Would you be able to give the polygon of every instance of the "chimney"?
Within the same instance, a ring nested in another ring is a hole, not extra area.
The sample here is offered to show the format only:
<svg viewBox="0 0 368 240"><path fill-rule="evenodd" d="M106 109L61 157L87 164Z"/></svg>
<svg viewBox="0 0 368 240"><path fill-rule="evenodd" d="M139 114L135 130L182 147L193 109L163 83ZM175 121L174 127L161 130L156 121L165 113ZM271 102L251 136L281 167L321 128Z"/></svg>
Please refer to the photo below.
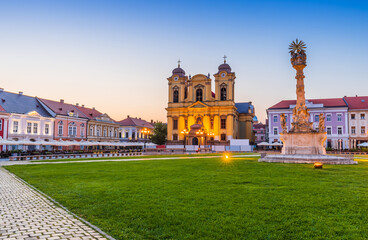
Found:
<svg viewBox="0 0 368 240"><path fill-rule="evenodd" d="M151 124L153 124L153 120L151 118Z"/></svg>
<svg viewBox="0 0 368 240"><path fill-rule="evenodd" d="M85 105L83 103L82 107L84 108Z"/></svg>
<svg viewBox="0 0 368 240"><path fill-rule="evenodd" d="M4 88L0 88L0 92L3 92L4 90Z"/></svg>
<svg viewBox="0 0 368 240"><path fill-rule="evenodd" d="M19 91L19 95L23 95L23 92L21 91Z"/></svg>
<svg viewBox="0 0 368 240"><path fill-rule="evenodd" d="M95 110L95 107L91 108L94 110Z"/></svg>
<svg viewBox="0 0 368 240"><path fill-rule="evenodd" d="M130 118L129 114L128 116L127 114L127 118Z"/></svg>
<svg viewBox="0 0 368 240"><path fill-rule="evenodd" d="M79 106L79 103L76 103L76 106Z"/></svg>
<svg viewBox="0 0 368 240"><path fill-rule="evenodd" d="M138 119L141 120L141 118Z"/></svg>
<svg viewBox="0 0 368 240"><path fill-rule="evenodd" d="M60 103L64 103L64 99L60 99Z"/></svg>

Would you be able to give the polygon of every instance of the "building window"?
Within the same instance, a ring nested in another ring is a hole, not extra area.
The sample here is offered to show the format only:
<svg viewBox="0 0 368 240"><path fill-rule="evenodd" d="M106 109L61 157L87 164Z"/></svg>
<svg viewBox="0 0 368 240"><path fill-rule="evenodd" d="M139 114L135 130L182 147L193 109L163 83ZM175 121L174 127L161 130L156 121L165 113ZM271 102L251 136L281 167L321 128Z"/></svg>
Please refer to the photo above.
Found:
<svg viewBox="0 0 368 240"><path fill-rule="evenodd" d="M273 132L274 135L278 135L278 128L276 127L274 127Z"/></svg>
<svg viewBox="0 0 368 240"><path fill-rule="evenodd" d="M18 121L13 121L13 133L18 133L19 123Z"/></svg>
<svg viewBox="0 0 368 240"><path fill-rule="evenodd" d="M327 131L327 135L331 135L332 133L332 128L331 127L327 127L326 129Z"/></svg>
<svg viewBox="0 0 368 240"><path fill-rule="evenodd" d="M173 140L176 141L178 140L178 134L173 134Z"/></svg>
<svg viewBox="0 0 368 240"><path fill-rule="evenodd" d="M188 121L189 120L185 119L185 129L188 129Z"/></svg>
<svg viewBox="0 0 368 240"><path fill-rule="evenodd" d="M82 127L80 129L80 137L84 137L84 133L85 129L86 128Z"/></svg>
<svg viewBox="0 0 368 240"><path fill-rule="evenodd" d="M0 132L2 129L3 121L1 119L0 122Z"/></svg>
<svg viewBox="0 0 368 240"><path fill-rule="evenodd" d="M355 114L351 114L351 119L354 120L356 119Z"/></svg>
<svg viewBox="0 0 368 240"><path fill-rule="evenodd" d="M357 127L353 126L351 128L351 134L356 134L356 128Z"/></svg>
<svg viewBox="0 0 368 240"><path fill-rule="evenodd" d="M211 118L210 121L210 129L214 129L214 118Z"/></svg>
<svg viewBox="0 0 368 240"><path fill-rule="evenodd" d="M37 134L38 130L38 123L34 123L33 126L33 133L36 134Z"/></svg>
<svg viewBox="0 0 368 240"><path fill-rule="evenodd" d="M319 115L315 114L317 115L314 115L314 118L315 122L319 122Z"/></svg>
<svg viewBox="0 0 368 240"><path fill-rule="evenodd" d="M226 134L221 134L221 141L226 141Z"/></svg>
<svg viewBox="0 0 368 240"><path fill-rule="evenodd" d="M197 89L196 92L196 101L203 101L203 93L202 89Z"/></svg>
<svg viewBox="0 0 368 240"><path fill-rule="evenodd" d="M361 120L365 120L365 114L360 114L360 118Z"/></svg>
<svg viewBox="0 0 368 240"><path fill-rule="evenodd" d="M366 134L365 126L361 126L361 134Z"/></svg>
<svg viewBox="0 0 368 240"><path fill-rule="evenodd" d="M178 121L179 120L175 119L173 121L173 129L176 130L178 129Z"/></svg>
<svg viewBox="0 0 368 240"><path fill-rule="evenodd" d="M136 138L135 133L136 132L132 132L132 139L135 139Z"/></svg>
<svg viewBox="0 0 368 240"><path fill-rule="evenodd" d="M129 139L127 138L129 138L129 133L127 131L125 134L125 138Z"/></svg>
<svg viewBox="0 0 368 240"><path fill-rule="evenodd" d="M103 136L106 137L107 135L107 129L105 127L103 131Z"/></svg>
<svg viewBox="0 0 368 240"><path fill-rule="evenodd" d="M173 94L173 101L174 103L178 103L179 101L179 91L176 89L174 89Z"/></svg>
<svg viewBox="0 0 368 240"><path fill-rule="evenodd" d="M58 126L58 135L61 136L63 135L63 122L61 121L59 121Z"/></svg>
<svg viewBox="0 0 368 240"><path fill-rule="evenodd" d="M226 85L222 85L224 86L221 86L220 95L221 93L221 99L220 97L221 101L227 100L227 95L226 97L227 93L227 90Z"/></svg>
<svg viewBox="0 0 368 240"><path fill-rule="evenodd" d="M288 115L285 115L285 122L289 121L288 120Z"/></svg>
<svg viewBox="0 0 368 240"><path fill-rule="evenodd" d="M45 124L45 134L48 135L49 133L49 124Z"/></svg>
<svg viewBox="0 0 368 240"><path fill-rule="evenodd" d="M77 134L77 127L75 123L73 122L69 124L68 131L68 135L71 137L75 137Z"/></svg>
<svg viewBox="0 0 368 240"><path fill-rule="evenodd" d="M97 137L100 137L101 133L101 132L100 128L97 128L97 134L96 132Z"/></svg>
<svg viewBox="0 0 368 240"><path fill-rule="evenodd" d="M337 114L337 121L341 122L342 120L342 114Z"/></svg>
<svg viewBox="0 0 368 240"><path fill-rule="evenodd" d="M276 123L278 122L278 118L275 114L273 117L273 122Z"/></svg>
<svg viewBox="0 0 368 240"><path fill-rule="evenodd" d="M93 136L93 127L91 127L90 130L90 136Z"/></svg>
<svg viewBox="0 0 368 240"><path fill-rule="evenodd" d="M114 137L117 138L118 136L117 130L115 130L115 132Z"/></svg>
<svg viewBox="0 0 368 240"><path fill-rule="evenodd" d="M226 120L227 119L223 118L221 120L221 129L226 129Z"/></svg>
<svg viewBox="0 0 368 240"><path fill-rule="evenodd" d="M27 123L27 134L31 134L32 132L32 123L28 122Z"/></svg>
<svg viewBox="0 0 368 240"><path fill-rule="evenodd" d="M338 135L342 135L343 129L342 131L342 127L338 127L337 129Z"/></svg>
<svg viewBox="0 0 368 240"><path fill-rule="evenodd" d="M327 114L326 117L326 121L329 122L331 121L331 114Z"/></svg>
<svg viewBox="0 0 368 240"><path fill-rule="evenodd" d="M184 90L184 97L186 100L187 96L187 87L185 87Z"/></svg>

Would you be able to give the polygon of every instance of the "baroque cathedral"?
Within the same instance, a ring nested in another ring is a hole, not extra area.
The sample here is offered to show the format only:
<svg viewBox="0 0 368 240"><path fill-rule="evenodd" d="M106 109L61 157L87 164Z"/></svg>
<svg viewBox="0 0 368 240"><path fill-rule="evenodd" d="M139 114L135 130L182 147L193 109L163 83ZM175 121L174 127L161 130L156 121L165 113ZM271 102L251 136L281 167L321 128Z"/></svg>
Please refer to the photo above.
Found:
<svg viewBox="0 0 368 240"><path fill-rule="evenodd" d="M185 72L180 66L180 60L177 67L172 71L172 75L168 78L168 95L167 120L167 144L204 145L227 145L231 139L249 139L250 143L254 141L253 126L253 119L255 115L255 109L251 102L235 103L234 98L236 74L226 62L226 57L224 57L224 63L219 66L217 73L213 75L215 80L215 92L212 91L212 80L209 75L198 74L191 77L191 75L187 76Z"/></svg>

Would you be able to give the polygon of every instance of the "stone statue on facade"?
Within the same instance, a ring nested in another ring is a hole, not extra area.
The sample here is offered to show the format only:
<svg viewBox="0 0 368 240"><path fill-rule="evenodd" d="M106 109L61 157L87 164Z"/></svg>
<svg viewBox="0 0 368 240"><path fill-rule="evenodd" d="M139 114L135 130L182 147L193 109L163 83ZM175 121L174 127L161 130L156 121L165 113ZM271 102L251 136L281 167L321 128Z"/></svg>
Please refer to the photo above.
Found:
<svg viewBox="0 0 368 240"><path fill-rule="evenodd" d="M325 118L323 113L320 113L319 116L319 132L324 133L325 131Z"/></svg>
<svg viewBox="0 0 368 240"><path fill-rule="evenodd" d="M288 132L287 131L286 122L286 118L284 113L280 115L280 121L283 134L284 133Z"/></svg>

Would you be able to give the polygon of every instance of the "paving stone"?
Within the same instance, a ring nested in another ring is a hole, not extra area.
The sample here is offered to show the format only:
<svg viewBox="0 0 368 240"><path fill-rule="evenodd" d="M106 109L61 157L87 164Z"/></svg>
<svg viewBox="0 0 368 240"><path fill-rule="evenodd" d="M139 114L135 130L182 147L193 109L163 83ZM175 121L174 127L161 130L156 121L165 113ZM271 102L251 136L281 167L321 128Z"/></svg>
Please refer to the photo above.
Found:
<svg viewBox="0 0 368 240"><path fill-rule="evenodd" d="M0 167L0 239L12 240L21 239L27 240L46 239L52 240L61 239L105 239L99 233L77 219L63 209L54 205L51 201L47 199L37 192L11 175L4 169Z"/></svg>

